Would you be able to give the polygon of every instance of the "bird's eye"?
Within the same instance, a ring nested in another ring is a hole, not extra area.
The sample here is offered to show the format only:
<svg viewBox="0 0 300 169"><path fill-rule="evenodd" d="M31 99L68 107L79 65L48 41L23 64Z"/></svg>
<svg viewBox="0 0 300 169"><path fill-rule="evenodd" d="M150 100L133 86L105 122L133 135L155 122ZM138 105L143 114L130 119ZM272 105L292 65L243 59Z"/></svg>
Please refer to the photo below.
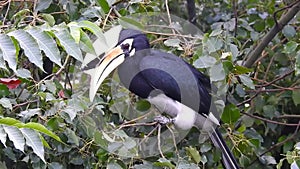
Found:
<svg viewBox="0 0 300 169"><path fill-rule="evenodd" d="M126 44L122 44L121 47L122 50L129 50L130 45L127 43Z"/></svg>

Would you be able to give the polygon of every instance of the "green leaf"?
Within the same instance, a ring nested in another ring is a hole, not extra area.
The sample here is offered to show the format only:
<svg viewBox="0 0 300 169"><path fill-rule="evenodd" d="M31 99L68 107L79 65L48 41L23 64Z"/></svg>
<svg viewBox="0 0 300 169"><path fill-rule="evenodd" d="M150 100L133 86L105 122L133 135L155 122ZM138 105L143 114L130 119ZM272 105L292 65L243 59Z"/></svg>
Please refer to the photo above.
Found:
<svg viewBox="0 0 300 169"><path fill-rule="evenodd" d="M239 51L237 46L233 44L229 44L229 47L233 57L232 61L233 60L234 62L238 56L239 52Z"/></svg>
<svg viewBox="0 0 300 169"><path fill-rule="evenodd" d="M0 140L5 147L6 147L6 144L7 134L4 129L3 125L0 125Z"/></svg>
<svg viewBox="0 0 300 169"><path fill-rule="evenodd" d="M23 30L18 30L11 32L7 35L12 36L16 39L17 39L20 45L24 50L25 55L28 57L29 61L33 63L42 70L44 71L43 68L43 64L42 55L39 49L38 43L36 42L32 36Z"/></svg>
<svg viewBox="0 0 300 169"><path fill-rule="evenodd" d="M238 120L240 116L240 112L238 108L234 105L232 104L228 104L230 105L226 105L226 107L225 107L221 117L222 121L226 123L233 124Z"/></svg>
<svg viewBox="0 0 300 169"><path fill-rule="evenodd" d="M35 10L36 12L41 11L48 8L52 2L52 0L39 0L36 6Z"/></svg>
<svg viewBox="0 0 300 169"><path fill-rule="evenodd" d="M31 118L32 116L39 115L41 114L41 110L40 108L37 108L33 109L29 109L22 111L17 115L23 118L21 119L27 120Z"/></svg>
<svg viewBox="0 0 300 169"><path fill-rule="evenodd" d="M260 158L263 160L264 164L270 165L271 164L277 164L277 163L274 157L267 155L265 155Z"/></svg>
<svg viewBox="0 0 300 169"><path fill-rule="evenodd" d="M255 87L252 80L249 76L243 75L239 75L239 77L242 83L251 89L255 89Z"/></svg>
<svg viewBox="0 0 300 169"><path fill-rule="evenodd" d="M295 89L297 90L293 90L292 93L292 98L295 105L296 105L300 104L300 89Z"/></svg>
<svg viewBox="0 0 300 169"><path fill-rule="evenodd" d="M11 69L15 71L17 66L17 51L14 45L9 36L2 34L0 34L0 48L2 52L4 61L7 61L8 65Z"/></svg>
<svg viewBox="0 0 300 169"><path fill-rule="evenodd" d="M38 123L30 122L25 124L21 127L33 129L37 131L45 134L62 143L64 143L61 140L56 134L49 130L44 126Z"/></svg>
<svg viewBox="0 0 300 169"><path fill-rule="evenodd" d="M44 53L49 59L55 63L60 66L62 66L61 63L61 58L60 53L55 42L50 35L40 29L34 28L27 30L27 32L36 40L38 44L40 49L44 51Z"/></svg>
<svg viewBox="0 0 300 169"><path fill-rule="evenodd" d="M209 152L207 151L211 150L212 147L211 144L207 143L205 143L201 145L200 152L202 153Z"/></svg>
<svg viewBox="0 0 300 169"><path fill-rule="evenodd" d="M294 27L290 25L286 25L283 29L282 32L286 38L290 38L295 36L296 32L296 31Z"/></svg>
<svg viewBox="0 0 300 169"><path fill-rule="evenodd" d="M171 163L172 162L164 158L160 158L159 160L158 158L158 162L154 162L154 165L159 167L163 167L174 168L176 167Z"/></svg>
<svg viewBox="0 0 300 169"><path fill-rule="evenodd" d="M234 73L237 74L244 74L248 73L253 72L253 70L242 66L236 65L234 67Z"/></svg>
<svg viewBox="0 0 300 169"><path fill-rule="evenodd" d="M137 29L138 29L142 30L144 26L139 22L137 20L126 17L122 17L118 19L119 24L126 28Z"/></svg>
<svg viewBox="0 0 300 169"><path fill-rule="evenodd" d="M40 138L38 133L35 131L31 129L25 128L21 128L20 130L25 138L26 142L26 144L32 148L34 153L39 157L46 163L45 159L44 158L44 149L43 144Z"/></svg>
<svg viewBox="0 0 300 169"><path fill-rule="evenodd" d="M289 41L284 47L284 48L283 52L287 54L290 54L296 51L296 49L299 44L298 43L293 41Z"/></svg>
<svg viewBox="0 0 300 169"><path fill-rule="evenodd" d="M200 57L192 64L197 68L208 68L213 66L217 61L215 58L207 55Z"/></svg>
<svg viewBox="0 0 300 169"><path fill-rule="evenodd" d="M80 30L81 36L79 44L81 49L85 52L88 53L92 53L90 54L96 55L95 48L94 50L93 44L89 37L84 31Z"/></svg>
<svg viewBox="0 0 300 169"><path fill-rule="evenodd" d="M1 98L0 100L0 104L5 108L10 108L8 109L12 110L12 105L11 101L7 98Z"/></svg>
<svg viewBox="0 0 300 169"><path fill-rule="evenodd" d="M7 69L5 63L3 56L3 54L1 50L1 47L0 49L0 68Z"/></svg>
<svg viewBox="0 0 300 169"><path fill-rule="evenodd" d="M43 19L51 26L54 26L55 24L55 20L53 16L50 14L42 13L40 14Z"/></svg>
<svg viewBox="0 0 300 169"><path fill-rule="evenodd" d="M285 159L286 158L282 158L282 160L281 158L279 162L276 166L276 169L281 169L284 161Z"/></svg>
<svg viewBox="0 0 300 169"><path fill-rule="evenodd" d="M17 69L16 72L15 72L18 77L25 78L32 78L31 73L30 71L26 69L20 68L21 69Z"/></svg>
<svg viewBox="0 0 300 169"><path fill-rule="evenodd" d="M105 40L105 38L102 31L99 26L89 21L85 20L84 21L80 21L78 24L79 27L80 25L80 27L88 30L98 37L99 38L103 40Z"/></svg>
<svg viewBox="0 0 300 169"><path fill-rule="evenodd" d="M20 150L20 151L24 152L24 150L25 142L24 137L20 130L16 127L12 126L3 126L6 133L7 133L9 140L11 140L13 143L16 149Z"/></svg>
<svg viewBox="0 0 300 169"><path fill-rule="evenodd" d="M80 30L81 30L77 23L75 22L70 22L68 25L68 26L70 30L70 34L78 45L79 42L80 40Z"/></svg>
<svg viewBox="0 0 300 169"><path fill-rule="evenodd" d="M49 145L43 136L39 134L40 138L42 142L43 146L49 149L51 149L50 145Z"/></svg>
<svg viewBox="0 0 300 169"><path fill-rule="evenodd" d="M110 7L107 1L105 0L97 0L96 2L102 9L107 15L108 11L109 13Z"/></svg>
<svg viewBox="0 0 300 169"><path fill-rule="evenodd" d="M298 51L295 57L296 60L295 65L295 75L300 75L300 51Z"/></svg>
<svg viewBox="0 0 300 169"><path fill-rule="evenodd" d="M51 169L63 169L66 167L62 166L64 165L58 162L52 162L48 164L48 168Z"/></svg>
<svg viewBox="0 0 300 169"><path fill-rule="evenodd" d="M101 132L97 130L94 135L94 139L95 143L103 148L107 148L108 144L106 139L104 139L104 137L102 133L103 132Z"/></svg>
<svg viewBox="0 0 300 169"><path fill-rule="evenodd" d="M121 165L116 162L118 161L110 161L107 166L107 169L123 169L123 167L121 167Z"/></svg>
<svg viewBox="0 0 300 169"><path fill-rule="evenodd" d="M79 146L79 140L74 131L73 131L68 128L65 130L65 133L68 139L68 143L75 144L77 146Z"/></svg>
<svg viewBox="0 0 300 169"><path fill-rule="evenodd" d="M9 125L10 126L14 125L18 123L22 123L21 122L13 118L7 117L3 117L5 118L0 118L0 124Z"/></svg>
<svg viewBox="0 0 300 169"><path fill-rule="evenodd" d="M81 62L83 61L82 53L81 52L79 47L76 43L72 37L68 32L69 31L63 30L59 30L61 31L55 31L54 33L57 38L58 38L60 43L64 48L68 54L72 56L77 60Z"/></svg>
<svg viewBox="0 0 300 169"><path fill-rule="evenodd" d="M164 42L165 45L169 47L180 47L180 40L177 38L173 39L168 39L165 41Z"/></svg>
<svg viewBox="0 0 300 169"><path fill-rule="evenodd" d="M136 109L139 111L144 111L148 110L151 106L151 105L148 101L144 100L140 100L136 102Z"/></svg>
<svg viewBox="0 0 300 169"><path fill-rule="evenodd" d="M213 37L214 38L209 38L205 44L205 46L206 46L209 53L211 53L216 52L216 51L221 49L223 46L223 41L220 39Z"/></svg>
<svg viewBox="0 0 300 169"><path fill-rule="evenodd" d="M220 64L213 65L209 71L210 79L212 81L217 81L224 80L225 78L225 74L222 63L218 63Z"/></svg>
<svg viewBox="0 0 300 169"><path fill-rule="evenodd" d="M194 162L198 164L199 162L200 164L201 158L200 153L195 148L190 146L191 147L186 147L185 150L186 150L188 155L194 160L192 161L196 161Z"/></svg>
<svg viewBox="0 0 300 169"><path fill-rule="evenodd" d="M274 105L264 105L263 108L263 113L265 117L269 117L271 120L274 116L275 118L275 115L276 109Z"/></svg>

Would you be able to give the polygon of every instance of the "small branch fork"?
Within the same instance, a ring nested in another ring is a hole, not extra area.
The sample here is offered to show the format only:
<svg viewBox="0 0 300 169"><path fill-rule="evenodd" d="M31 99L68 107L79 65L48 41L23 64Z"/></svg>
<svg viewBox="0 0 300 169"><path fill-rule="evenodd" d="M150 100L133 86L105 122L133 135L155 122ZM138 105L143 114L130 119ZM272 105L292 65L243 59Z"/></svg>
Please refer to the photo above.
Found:
<svg viewBox="0 0 300 169"><path fill-rule="evenodd" d="M280 142L273 145L268 149L258 156L261 157L271 151L277 147L279 147L283 145L287 142L294 139L297 134L298 134L300 125L300 119L297 125L296 123L297 128L295 130L293 134L284 140ZM253 164L258 160L258 157L250 163L249 167Z"/></svg>
<svg viewBox="0 0 300 169"><path fill-rule="evenodd" d="M249 103L261 93L266 92L280 92L288 90L292 90L299 89L300 87L295 87L295 84L294 84L290 87L281 87L274 84L275 83L294 73L294 70L291 70L286 73L276 78L270 82L268 82L262 81L266 83L256 86L260 88L257 90L251 90L251 92L255 92L256 93L249 98L235 105L239 106L243 106L244 104ZM288 123L272 120L262 117L245 112L241 112L241 113L250 117L256 119L270 123L279 125L299 127L299 124L292 123ZM283 118L300 118L300 116L288 115L283 115L281 116L276 118L275 116L274 118L278 119ZM273 85L279 88L277 89L263 89L266 87Z"/></svg>

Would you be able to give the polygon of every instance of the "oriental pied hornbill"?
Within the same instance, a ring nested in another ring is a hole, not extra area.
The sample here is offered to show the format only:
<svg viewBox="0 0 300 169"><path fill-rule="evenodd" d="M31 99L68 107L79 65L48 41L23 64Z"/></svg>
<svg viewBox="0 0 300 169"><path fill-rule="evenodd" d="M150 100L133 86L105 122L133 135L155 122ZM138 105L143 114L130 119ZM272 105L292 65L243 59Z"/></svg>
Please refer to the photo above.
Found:
<svg viewBox="0 0 300 169"><path fill-rule="evenodd" d="M204 119L202 123L207 123L205 130L209 132L210 137L214 145L222 150L222 162L225 168L230 169L235 169L239 168L237 163L233 155L230 151L218 130L219 122L211 112L211 93L210 95L211 86L209 78L204 75L195 68L180 58L172 54L156 50L151 50L147 37L141 31L130 29L123 29L120 33L118 44L101 59L98 64L100 68L100 77L98 81L101 84L104 80L114 69L118 67L119 78L124 85L132 92L142 98L146 99L161 111L174 116L171 120L178 128L185 130L192 128L199 114ZM165 121L165 118L160 118L159 121Z"/></svg>

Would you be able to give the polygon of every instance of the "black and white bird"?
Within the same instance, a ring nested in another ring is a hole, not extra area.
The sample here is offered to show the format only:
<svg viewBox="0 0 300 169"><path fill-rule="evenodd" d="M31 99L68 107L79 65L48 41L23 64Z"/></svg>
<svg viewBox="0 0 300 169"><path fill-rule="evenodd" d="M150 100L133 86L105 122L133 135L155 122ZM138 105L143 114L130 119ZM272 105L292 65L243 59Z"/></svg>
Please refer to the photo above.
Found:
<svg viewBox="0 0 300 169"><path fill-rule="evenodd" d="M151 49L146 35L137 30L129 29L124 29L120 32L118 44L103 57L99 60L97 72L100 76L96 83L101 84L104 80L112 71L118 67L119 78L123 84L132 92L142 98L146 99L152 104L157 107L160 111L170 115L173 117L170 121L174 123L179 129L187 130L193 127L195 123L202 123L202 130L207 131L214 145L222 150L222 162L224 167L228 169L235 169L239 168L237 163L232 153L227 146L221 135L218 131L219 121L212 112L216 110L211 108L211 86L210 79L195 68L180 58L170 53L160 51ZM166 121L162 118L158 120Z"/></svg>

